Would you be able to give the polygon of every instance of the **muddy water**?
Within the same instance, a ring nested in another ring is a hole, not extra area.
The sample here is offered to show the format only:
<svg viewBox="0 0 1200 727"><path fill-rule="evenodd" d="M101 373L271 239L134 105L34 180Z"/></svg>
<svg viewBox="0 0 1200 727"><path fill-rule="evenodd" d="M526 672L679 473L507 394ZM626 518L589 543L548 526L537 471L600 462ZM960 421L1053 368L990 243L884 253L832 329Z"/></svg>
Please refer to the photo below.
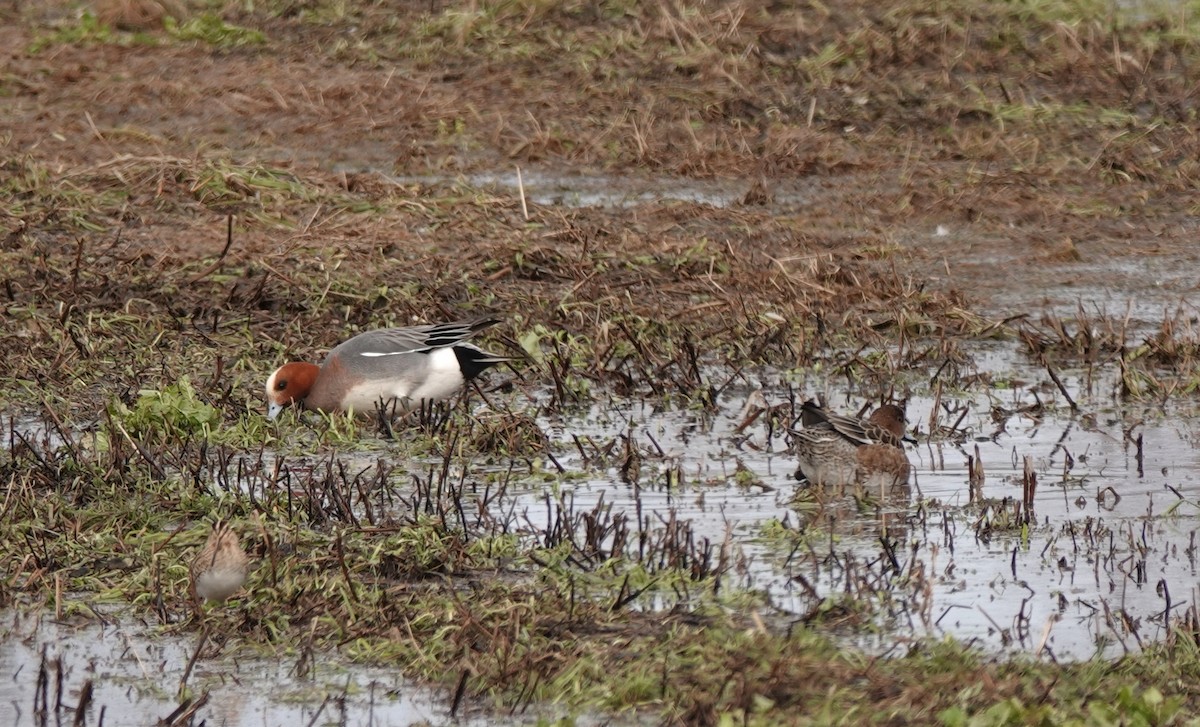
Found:
<svg viewBox="0 0 1200 727"><path fill-rule="evenodd" d="M492 189L498 193L518 197L523 192L528 203L544 206L584 207L633 207L641 204L666 200L703 204L719 208L739 204L751 189L751 182L731 184L729 180L700 180L681 177L675 178L604 175L565 175L525 169L520 175L515 170L505 172L485 173L453 177L433 175L419 176L396 176L380 172L384 178L401 185L429 185L462 184L470 188ZM809 196L806 184L791 181L775 181L771 191L775 204L798 204Z"/></svg>
<svg viewBox="0 0 1200 727"><path fill-rule="evenodd" d="M1031 264L1029 249L989 237L986 226L962 222L961 215L948 214L944 223L895 232L893 241L914 255L922 282L969 290L980 312L1001 317L1030 312L1031 307L1071 321L1081 309L1089 319L1110 318L1126 325L1131 336L1152 331L1163 319L1195 320L1198 310L1188 302L1200 288L1194 273L1198 260L1195 250L1148 247L1147 255L1111 255L1085 240L1068 253ZM542 169L515 169L463 175L396 176L378 168L375 172L398 185L458 185L471 190L483 190L546 207L586 207L631 208L648 203L671 201L723 208L739 206L757 193L769 193L770 209L775 215L806 215L830 183L804 179L772 179L767 190L755 189L753 180L741 180L602 174L564 174ZM364 165L334 165L334 171L359 172ZM1009 275L996 275L997 270L1018 270L1019 282ZM929 250L941 250L942 260L929 260ZM851 178L841 178L839 184L855 184Z"/></svg>
<svg viewBox="0 0 1200 727"><path fill-rule="evenodd" d="M1103 331L1110 319L1118 333L1123 327L1134 341L1137 336L1157 329L1163 320L1177 320L1177 330L1185 330L1196 321L1197 253L1194 247L1148 246L1145 255L1109 254L1102 248L1084 241L1065 259L1031 257L1030 249L994 238L981 227L965 224L949 215L945 224L897 233L897 241L904 249L917 253L917 261L928 248L939 251L940 263L919 265L916 275L925 284L967 291L978 313L1003 318L1017 314L1029 314L1035 320L1048 313L1074 324L1082 311L1084 320L1104 324L1097 327ZM1043 249L1033 255L1045 255Z"/></svg>
<svg viewBox="0 0 1200 727"><path fill-rule="evenodd" d="M146 725L171 715L181 703L177 696L179 681L195 648L195 634L181 637L116 616L106 625L90 620L77 626L54 621L49 614L25 618L7 611L0 632L0 725L72 724L85 682L93 685L87 724ZM188 681L195 699L207 692L210 698L196 713L195 723L226 725L384 724L397 725L449 723L448 706L437 696L406 681L391 670L346 665L326 653L306 662L297 658L273 659L240 653L232 643L223 651L210 642ZM480 725L497 723L492 719L460 718L454 724ZM39 688L39 672L45 669L46 689ZM38 714L45 707L46 719Z"/></svg>
<svg viewBox="0 0 1200 727"><path fill-rule="evenodd" d="M973 527L981 517L979 508L961 508L967 501L965 453L943 446L925 446L917 475L922 496L941 505L928 507L929 518L913 525L909 536L932 584L931 622L917 632L946 633L991 647L1036 650L1043 645L1058 658L1081 658L1097 653L1113 656L1163 636L1163 613L1191 604L1196 573L1194 556L1186 552L1200 523L1197 502L1200 459L1188 442L1195 437L1194 424L1152 419L1134 431L1143 437L1143 468L1139 474L1135 447L1123 434L1137 414L1107 411L1092 419L1056 416L1035 420L1014 415L999 435L990 419L979 417L978 431L989 438L978 443L986 475L983 497L1021 499L1022 459L1030 456L1040 481L1033 507L1037 518L1026 533L1014 529L989 536Z"/></svg>
<svg viewBox="0 0 1200 727"><path fill-rule="evenodd" d="M851 498L814 494L796 500L795 466L781 435L769 439L765 424L735 433L751 389L728 390L715 417L692 411L656 411L640 405L598 407L577 418L542 422L548 433L557 433L561 464L584 475L559 485L562 499L582 511L603 502L630 513L640 511L650 526L674 518L692 522L695 537L731 543L740 586L764 591L771 603L799 619L815 612L825 599L860 599L883 614L880 635L865 645L883 650L913 638L948 635L994 650L1044 650L1058 659L1118 654L1163 636L1163 613L1175 615L1192 602L1196 568L1191 546L1200 523L1200 456L1191 445L1198 438L1196 420L1114 407L1107 394L1116 383L1095 374L1062 377L1084 413L1072 416L1064 398L1052 391L1037 392L1051 413L993 415L993 406L1011 411L1036 402L1028 388L953 398L953 405L969 409L958 426L965 437L926 436L933 401L918 397L909 399L909 419L917 425L919 445L908 450L915 469L911 493L858 504ZM622 480L616 465L599 472L588 468L574 452L571 433L602 441L622 434L633 438L646 457L637 486ZM1033 521L1026 529L996 512L1017 513L1026 456L1038 478ZM1014 354L992 351L977 359L996 374L1040 382L1045 373L1023 369ZM983 504L971 504L966 462L977 446L984 470ZM518 508L532 524L547 521L544 491L518 494ZM808 393L825 392L832 404L853 412L863 400L814 380L800 384ZM763 392L771 404L785 401L785 384L766 375ZM797 537L782 545L765 534L772 523L786 523ZM666 471L678 468L684 475L682 486L667 487ZM1132 439L1143 436L1141 474ZM758 481L738 484L739 464Z"/></svg>
<svg viewBox="0 0 1200 727"><path fill-rule="evenodd" d="M725 390L714 412L651 405L619 398L540 420L567 475L556 479L514 477L505 496L490 501L494 517L538 540L559 506L579 514L603 501L653 535L681 522L694 542L709 541L731 564L721 590L747 589L759 596L753 608L797 621L809 620L870 651L889 653L914 639L949 635L992 651L1023 651L1067 659L1118 655L1164 636L1164 613L1176 617L1195 600L1195 537L1200 525L1200 427L1195 413L1119 406L1111 395L1117 384L1106 372L1059 372L1082 413L1072 414L1065 399L1009 347L976 351L977 368L997 381L1027 381L972 394L943 395L938 424L958 423L957 435L928 433L934 401L910 397L909 417L917 444L907 450L915 469L910 491L865 499L806 491L793 477L795 465L783 435L759 421L738 432L746 402L761 394L771 404L821 393L832 407L852 413L869 397L814 374L798 379L777 371L757 371L751 382ZM43 663L51 670L50 705L56 704L55 663L64 671L63 705L74 705L86 680L94 682L93 715L103 706L106 724L140 723L170 714L178 704L175 692L196 638L170 635L124 618L111 625L66 626L43 616L24 620L9 612L0 625L0 724L33 724L37 675ZM295 674L296 661L241 654L232 643L223 653L200 660L189 684L213 695L198 716L223 725L300 724L327 719L347 724L447 723L445 696L417 688L387 670L341 664L333 654L320 657L310 675ZM1004 521L998 512L1015 512L1026 456L1039 478L1032 523L1025 528ZM971 501L966 462L977 446L984 467L983 504ZM622 471L622 443L596 454L621 436L642 456L636 478ZM385 448L344 458L353 470L370 469L391 455ZM480 480L499 465L483 460L460 462L466 481ZM668 608L680 598L674 590L635 602L637 608ZM422 464L392 461L405 482ZM1041 412L1014 413L1040 400L1048 406ZM856 620L829 615L858 611ZM1140 464L1134 439L1143 437Z"/></svg>

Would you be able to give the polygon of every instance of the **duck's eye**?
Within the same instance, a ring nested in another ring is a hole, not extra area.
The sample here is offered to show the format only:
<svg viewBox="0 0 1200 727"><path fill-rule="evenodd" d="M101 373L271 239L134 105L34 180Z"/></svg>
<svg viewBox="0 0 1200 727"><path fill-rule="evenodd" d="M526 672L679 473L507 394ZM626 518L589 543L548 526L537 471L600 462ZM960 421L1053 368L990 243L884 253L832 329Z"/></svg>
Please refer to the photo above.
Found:
<svg viewBox="0 0 1200 727"><path fill-rule="evenodd" d="M286 379L282 380L278 380L275 387L276 391L282 391L286 389L288 385L288 383Z"/></svg>

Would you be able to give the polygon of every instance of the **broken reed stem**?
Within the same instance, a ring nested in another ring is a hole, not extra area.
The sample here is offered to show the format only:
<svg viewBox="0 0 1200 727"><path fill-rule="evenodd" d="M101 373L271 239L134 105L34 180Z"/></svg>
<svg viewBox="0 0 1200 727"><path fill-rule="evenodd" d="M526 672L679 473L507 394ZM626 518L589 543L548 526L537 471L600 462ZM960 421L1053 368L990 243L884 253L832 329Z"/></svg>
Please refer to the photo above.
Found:
<svg viewBox="0 0 1200 727"><path fill-rule="evenodd" d="M179 695L183 695L189 678L209 635L209 624L205 623L202 629L195 649L187 664L179 685Z"/></svg>
<svg viewBox="0 0 1200 727"><path fill-rule="evenodd" d="M220 269L233 244L233 228L235 216L231 214L226 216L226 239L225 244L221 252L217 258L208 268L189 279L187 284L193 284L205 278Z"/></svg>
<svg viewBox="0 0 1200 727"><path fill-rule="evenodd" d="M1025 454L1023 462L1024 466L1023 470L1022 489L1023 520L1027 525L1033 521L1033 505L1037 484L1037 478L1033 468L1032 457Z"/></svg>
<svg viewBox="0 0 1200 727"><path fill-rule="evenodd" d="M523 179L520 167L517 165L516 170L518 186L523 218L526 222L530 219L523 182Z"/></svg>
<svg viewBox="0 0 1200 727"><path fill-rule="evenodd" d="M1139 433L1136 440L1136 455L1135 455L1138 477L1144 477L1144 433Z"/></svg>
<svg viewBox="0 0 1200 727"><path fill-rule="evenodd" d="M975 444L973 456L968 455L969 498L969 502L974 503L982 501L985 476L979 445Z"/></svg>
<svg viewBox="0 0 1200 727"><path fill-rule="evenodd" d="M942 394L942 383L939 379L935 388L933 405L931 407L928 425L928 431L931 436L936 432L939 423Z"/></svg>
<svg viewBox="0 0 1200 727"><path fill-rule="evenodd" d="M86 727L86 719L87 711L90 707L93 698L94 686L93 680L89 679L84 682L75 711L74 718L72 723L73 727Z"/></svg>
<svg viewBox="0 0 1200 727"><path fill-rule="evenodd" d="M1051 365L1047 361L1046 370L1060 392L1068 402L1070 407L1073 412L1078 412L1079 408L1058 376Z"/></svg>

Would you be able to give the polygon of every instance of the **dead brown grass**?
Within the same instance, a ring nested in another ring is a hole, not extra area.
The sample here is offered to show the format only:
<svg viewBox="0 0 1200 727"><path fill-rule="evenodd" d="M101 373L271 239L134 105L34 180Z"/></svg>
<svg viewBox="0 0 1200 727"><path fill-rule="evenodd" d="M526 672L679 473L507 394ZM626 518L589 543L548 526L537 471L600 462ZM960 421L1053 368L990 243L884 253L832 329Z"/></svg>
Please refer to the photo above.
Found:
<svg viewBox="0 0 1200 727"><path fill-rule="evenodd" d="M148 31L162 28L164 20L169 16L179 22L188 16L182 3L175 0L94 0L94 11L98 20L104 25L121 30L138 31Z"/></svg>

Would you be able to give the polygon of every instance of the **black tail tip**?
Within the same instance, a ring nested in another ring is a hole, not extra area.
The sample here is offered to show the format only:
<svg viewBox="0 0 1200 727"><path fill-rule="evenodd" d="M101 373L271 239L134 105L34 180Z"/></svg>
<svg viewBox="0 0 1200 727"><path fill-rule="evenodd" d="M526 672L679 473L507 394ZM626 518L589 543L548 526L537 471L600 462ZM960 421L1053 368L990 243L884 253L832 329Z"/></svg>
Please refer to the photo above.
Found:
<svg viewBox="0 0 1200 727"><path fill-rule="evenodd" d="M459 366L465 380L471 380L490 367L509 360L509 358L492 354L470 345L460 345L453 348L457 358Z"/></svg>

